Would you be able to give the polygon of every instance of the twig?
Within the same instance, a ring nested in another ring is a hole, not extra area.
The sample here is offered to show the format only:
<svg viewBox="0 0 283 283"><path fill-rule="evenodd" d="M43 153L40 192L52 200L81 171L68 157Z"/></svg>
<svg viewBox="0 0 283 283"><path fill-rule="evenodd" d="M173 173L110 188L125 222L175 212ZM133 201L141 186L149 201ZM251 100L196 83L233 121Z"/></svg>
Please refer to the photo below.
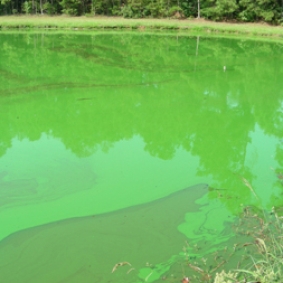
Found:
<svg viewBox="0 0 283 283"><path fill-rule="evenodd" d="M132 265L128 262L122 262L115 264L113 268L111 273L115 272L117 269L117 268L122 266L127 265L131 266Z"/></svg>
<svg viewBox="0 0 283 283"><path fill-rule="evenodd" d="M153 271L151 271L145 279L145 281L146 283L149 278L153 273Z"/></svg>

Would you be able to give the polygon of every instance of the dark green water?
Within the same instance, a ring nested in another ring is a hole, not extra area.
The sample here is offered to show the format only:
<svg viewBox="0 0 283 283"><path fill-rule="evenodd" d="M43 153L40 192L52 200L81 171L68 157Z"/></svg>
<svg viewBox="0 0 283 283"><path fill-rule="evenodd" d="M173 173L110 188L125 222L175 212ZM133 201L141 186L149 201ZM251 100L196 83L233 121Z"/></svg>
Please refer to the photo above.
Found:
<svg viewBox="0 0 283 283"><path fill-rule="evenodd" d="M224 39L155 34L130 33L80 34L25 33L21 34L0 34L0 281L5 283L40 282L140 282L153 282L168 271L178 256L182 258L182 248L186 239L196 242L203 240L211 244L208 252L226 244L232 234L222 232L227 224L242 211L244 205L256 205L267 209L282 205L283 143L283 100L282 77L283 46L279 43L261 42L244 39ZM130 266L126 265L111 273L113 266L120 261L129 261L134 269L127 275ZM171 194L189 187L184 194ZM146 261L156 266L153 273ZM247 184L255 191L256 198Z"/></svg>

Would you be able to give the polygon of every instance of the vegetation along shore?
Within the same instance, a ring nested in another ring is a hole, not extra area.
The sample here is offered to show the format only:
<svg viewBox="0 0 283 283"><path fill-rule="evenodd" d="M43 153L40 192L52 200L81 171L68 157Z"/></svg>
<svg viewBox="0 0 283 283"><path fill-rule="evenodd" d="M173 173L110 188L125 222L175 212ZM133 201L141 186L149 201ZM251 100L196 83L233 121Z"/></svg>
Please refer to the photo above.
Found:
<svg viewBox="0 0 283 283"><path fill-rule="evenodd" d="M138 30L142 31L161 30L167 30L190 31L190 33L205 33L219 36L223 35L241 36L245 35L254 37L283 38L283 26L274 26L264 23L244 23L218 22L202 19L187 19L183 20L173 19L127 19L120 17L110 17L102 16L88 17L84 16L78 17L62 16L22 15L20 16L0 16L0 30L15 29L48 29L81 30L111 29L116 30Z"/></svg>

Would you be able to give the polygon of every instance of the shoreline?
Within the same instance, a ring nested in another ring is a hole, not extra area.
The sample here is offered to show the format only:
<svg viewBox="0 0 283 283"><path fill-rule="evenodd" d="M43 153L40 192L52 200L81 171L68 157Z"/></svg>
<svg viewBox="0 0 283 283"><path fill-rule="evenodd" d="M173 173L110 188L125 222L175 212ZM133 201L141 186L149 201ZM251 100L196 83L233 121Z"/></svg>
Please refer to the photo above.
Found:
<svg viewBox="0 0 283 283"><path fill-rule="evenodd" d="M272 38L280 39L283 38L283 26L272 26L265 23L241 23L215 22L202 19L186 19L182 20L174 19L127 19L120 17L108 17L102 16L87 17L83 16L79 17L60 16L30 15L28 16L0 16L0 32L8 30L76 30L84 31L105 30L137 30L142 32L145 31L176 31L196 34L197 33L221 36L221 35L230 36L242 36Z"/></svg>

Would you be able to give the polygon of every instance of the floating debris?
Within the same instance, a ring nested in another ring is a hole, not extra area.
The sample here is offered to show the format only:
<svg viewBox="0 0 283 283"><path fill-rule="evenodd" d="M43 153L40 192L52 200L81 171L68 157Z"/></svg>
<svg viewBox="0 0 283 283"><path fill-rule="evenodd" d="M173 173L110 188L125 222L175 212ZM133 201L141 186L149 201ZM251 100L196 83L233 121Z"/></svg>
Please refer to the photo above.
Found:
<svg viewBox="0 0 283 283"><path fill-rule="evenodd" d="M128 262L122 262L115 264L112 270L112 273L116 271L118 267L125 266L123 265L127 265L131 266L132 265ZM129 274L129 271L128 272Z"/></svg>

